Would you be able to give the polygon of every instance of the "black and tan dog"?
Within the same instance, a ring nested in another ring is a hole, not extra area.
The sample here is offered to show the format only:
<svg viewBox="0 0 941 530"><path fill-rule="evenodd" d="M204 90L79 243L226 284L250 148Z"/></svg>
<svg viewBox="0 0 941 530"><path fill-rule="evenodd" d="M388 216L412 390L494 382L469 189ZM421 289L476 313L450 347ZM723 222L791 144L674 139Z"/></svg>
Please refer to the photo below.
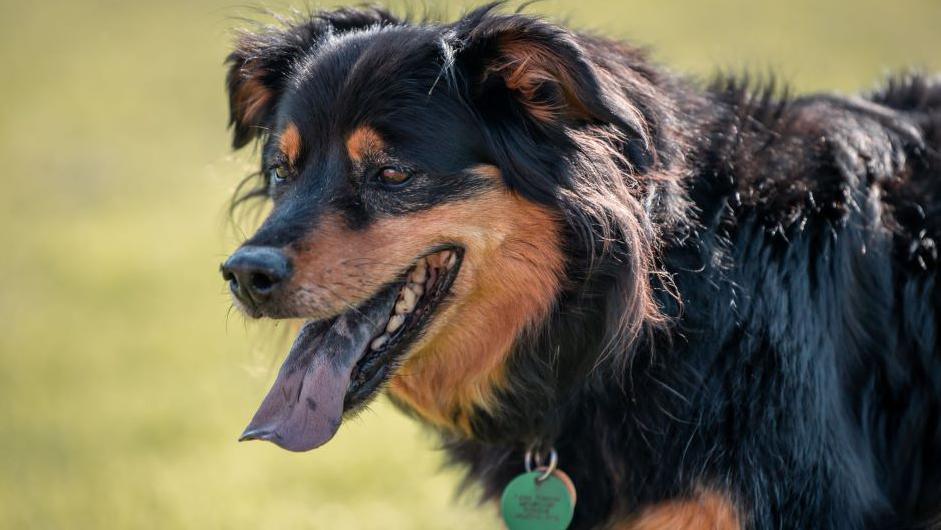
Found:
<svg viewBox="0 0 941 530"><path fill-rule="evenodd" d="M340 9L242 36L230 58L229 88L235 147L262 140L262 186L249 194L270 196L274 209L262 226L222 267L239 305L252 317L307 319L274 386L244 435L300 452L330 440L345 415L355 413L383 388L398 406L440 431L452 456L492 499L522 467L526 448L554 446L579 493L573 528L668 529L715 528L931 528L941 513L941 302L938 245L941 231L941 80L902 76L866 97L809 96L789 99L729 78L704 87L652 65L638 49L488 6L449 24L409 23L378 9Z"/></svg>

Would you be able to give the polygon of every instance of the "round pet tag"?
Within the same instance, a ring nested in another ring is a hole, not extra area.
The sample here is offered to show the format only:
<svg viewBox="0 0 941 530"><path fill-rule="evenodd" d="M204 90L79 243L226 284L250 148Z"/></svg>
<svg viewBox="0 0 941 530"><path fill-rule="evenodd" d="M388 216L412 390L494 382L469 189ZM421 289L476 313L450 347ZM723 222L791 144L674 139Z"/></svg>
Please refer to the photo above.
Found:
<svg viewBox="0 0 941 530"><path fill-rule="evenodd" d="M520 475L510 482L504 490L501 501L501 513L508 530L565 530L573 518L576 499L574 486L570 478L563 472L557 469L546 475L547 469L543 467Z"/></svg>

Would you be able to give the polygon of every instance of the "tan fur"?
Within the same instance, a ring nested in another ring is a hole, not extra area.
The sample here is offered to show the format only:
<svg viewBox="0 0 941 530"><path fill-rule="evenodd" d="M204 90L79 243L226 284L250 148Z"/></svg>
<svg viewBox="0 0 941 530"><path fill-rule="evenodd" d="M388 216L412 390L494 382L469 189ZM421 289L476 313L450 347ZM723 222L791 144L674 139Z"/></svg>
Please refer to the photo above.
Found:
<svg viewBox="0 0 941 530"><path fill-rule="evenodd" d="M293 123L289 123L282 132L279 139L279 147L291 166L295 166L301 150L302 142L298 127Z"/></svg>
<svg viewBox="0 0 941 530"><path fill-rule="evenodd" d="M233 95L234 110L238 120L240 123L255 124L260 122L262 112L270 100L272 96L271 92L259 79L262 73L261 71L254 71L252 76L244 80L238 87Z"/></svg>
<svg viewBox="0 0 941 530"><path fill-rule="evenodd" d="M346 141L346 147L349 158L355 162L361 162L366 155L377 153L385 147L385 144L381 137L373 128L364 125L359 127L350 134Z"/></svg>
<svg viewBox="0 0 941 530"><path fill-rule="evenodd" d="M328 216L296 252L294 288L310 316L327 316L350 308L374 295L377 289L413 264L413 260L440 244L456 243L466 248L463 264L452 289L452 303L442 306L421 340L408 353L403 365L390 382L391 395L436 425L466 432L468 414L473 407L491 408L493 389L507 383L503 380L504 361L515 339L529 327L546 316L559 290L564 260L560 247L560 220L548 210L506 190L501 183L471 199L443 204L427 210L378 220L364 230L350 230L338 215ZM477 171L499 179L499 171L489 165Z"/></svg>
<svg viewBox="0 0 941 530"><path fill-rule="evenodd" d="M571 77L567 69L560 66L558 57L549 49L540 45L526 40L507 37L500 43L501 59L489 68L489 72L501 75L508 88L520 94L523 103L532 116L541 121L547 122L557 119L560 115L567 114L578 117L587 117L589 112L575 95L575 82ZM565 98L565 107L538 100L536 94L539 87L547 82L558 85Z"/></svg>
<svg viewBox="0 0 941 530"><path fill-rule="evenodd" d="M732 502L726 497L716 491L702 490L692 499L670 501L645 508L637 515L630 518L626 521L612 526L612 530L741 530L739 514Z"/></svg>

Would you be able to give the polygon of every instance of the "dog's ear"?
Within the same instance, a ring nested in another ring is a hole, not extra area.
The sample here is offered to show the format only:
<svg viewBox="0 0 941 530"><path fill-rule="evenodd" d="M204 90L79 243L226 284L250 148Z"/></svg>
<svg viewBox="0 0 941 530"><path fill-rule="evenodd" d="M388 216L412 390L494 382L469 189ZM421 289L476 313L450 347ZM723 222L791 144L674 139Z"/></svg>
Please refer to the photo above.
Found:
<svg viewBox="0 0 941 530"><path fill-rule="evenodd" d="M229 67L227 78L230 114L229 124L233 131L233 147L239 148L256 138L268 127L278 100L300 57L314 50L330 35L372 27L398 24L399 20L385 10L378 8L341 8L336 10L313 13L302 20L290 22L282 27L266 29L256 33L247 32L240 35L235 50L225 59Z"/></svg>
<svg viewBox="0 0 941 530"><path fill-rule="evenodd" d="M528 15L498 13L499 3L475 10L458 21L452 28L456 51L454 64L467 98L483 120L493 155L500 166L510 187L539 202L550 203L556 200L559 187L569 187L577 172L566 171L566 164L588 164L600 167L596 162L627 162L635 172L645 172L657 162L657 151L651 133L655 128L647 115L657 112L651 102L655 96L640 72L623 66L601 64L605 51L584 49L582 42L591 43L558 26ZM614 174L626 168L606 167L601 172ZM539 148L551 145L553 149ZM583 134L590 127L593 131Z"/></svg>
<svg viewBox="0 0 941 530"><path fill-rule="evenodd" d="M624 89L606 72L591 61L572 33L565 29L532 16L494 13L495 6L488 6L472 12L455 24L455 33L459 43L461 64L469 76L474 99L489 107L509 99L535 123L544 126L582 122L612 123L625 130L640 131L643 127L643 118L626 99Z"/></svg>

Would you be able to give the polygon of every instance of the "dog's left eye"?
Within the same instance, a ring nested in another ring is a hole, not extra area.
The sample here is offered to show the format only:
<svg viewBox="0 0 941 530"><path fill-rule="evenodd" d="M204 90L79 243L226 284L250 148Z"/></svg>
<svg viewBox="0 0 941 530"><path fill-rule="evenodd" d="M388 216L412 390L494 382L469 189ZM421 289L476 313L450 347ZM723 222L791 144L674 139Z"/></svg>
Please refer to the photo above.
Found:
<svg viewBox="0 0 941 530"><path fill-rule="evenodd" d="M280 164L269 169L269 179L271 182L279 184L285 182L291 178L291 173L289 168L282 164Z"/></svg>

